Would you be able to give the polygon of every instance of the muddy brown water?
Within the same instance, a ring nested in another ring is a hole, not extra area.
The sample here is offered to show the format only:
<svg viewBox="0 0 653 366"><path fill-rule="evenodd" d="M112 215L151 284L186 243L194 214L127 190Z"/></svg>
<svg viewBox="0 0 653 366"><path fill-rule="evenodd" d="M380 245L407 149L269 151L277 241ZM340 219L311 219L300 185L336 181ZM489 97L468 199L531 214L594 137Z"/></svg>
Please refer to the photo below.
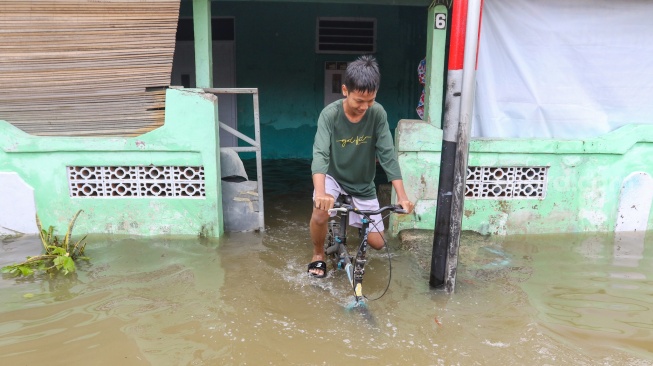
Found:
<svg viewBox="0 0 653 366"><path fill-rule="evenodd" d="M390 239L391 254L372 253L365 277L365 291L371 299L383 293L392 266L389 292L363 309L350 309L351 295L343 271L331 271L326 279L309 279L305 272L311 253L307 223L310 207L304 196L278 196L267 200L266 233L231 233L218 240L182 237L145 238L89 236L87 254L92 258L89 264L81 264L76 276L17 280L6 277L0 279L0 365L48 364L53 365L532 365L653 365L653 235L569 235L490 237L467 234L462 238L456 292L450 295L428 288L430 252L428 233L408 233L415 239L403 246L396 237ZM4 239L0 253L0 266L39 250L36 237Z"/></svg>

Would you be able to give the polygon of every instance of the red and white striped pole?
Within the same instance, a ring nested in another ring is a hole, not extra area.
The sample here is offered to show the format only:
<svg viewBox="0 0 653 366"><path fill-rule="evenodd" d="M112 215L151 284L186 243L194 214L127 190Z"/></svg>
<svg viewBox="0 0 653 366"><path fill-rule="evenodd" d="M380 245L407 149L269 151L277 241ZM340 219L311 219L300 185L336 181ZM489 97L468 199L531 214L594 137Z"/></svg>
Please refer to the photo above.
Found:
<svg viewBox="0 0 653 366"><path fill-rule="evenodd" d="M464 193L471 122L473 107L475 78L480 30L481 13L483 0L454 0L450 27L451 31L444 113L443 136L436 216L430 278L429 284L434 287L443 287L450 293L454 291L464 198Z"/></svg>

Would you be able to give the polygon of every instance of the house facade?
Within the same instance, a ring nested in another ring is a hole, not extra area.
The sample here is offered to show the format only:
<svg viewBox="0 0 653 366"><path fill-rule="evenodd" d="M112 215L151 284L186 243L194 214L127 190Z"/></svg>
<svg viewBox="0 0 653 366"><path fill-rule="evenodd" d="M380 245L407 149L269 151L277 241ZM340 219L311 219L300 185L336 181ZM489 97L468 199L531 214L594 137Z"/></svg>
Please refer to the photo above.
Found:
<svg viewBox="0 0 653 366"><path fill-rule="evenodd" d="M243 159L258 157L267 159L310 158L317 118L322 108L339 95L339 85L345 64L361 54L372 53L380 60L382 89L377 100L385 107L395 138L409 196L417 202L415 215L393 218L391 228L394 233L407 228L433 229L437 202L446 84L447 28L436 28L436 15L450 15L451 2L423 0L295 1L264 1L154 0L143 2L106 1L100 3L38 0L39 7L30 7L19 1L3 1L0 11L9 21L0 23L0 79L2 83L0 110L0 233L34 233L33 215L38 212L43 222L63 229L76 210L85 210L75 229L81 232L148 235L169 234L220 236L224 229L220 156L220 148L238 148ZM463 229L489 234L646 230L651 227L652 128L640 124L627 126L594 138L474 138L471 142ZM415 110L422 90L417 71L420 61L427 57L427 118L420 120ZM204 90L212 88L256 88L258 106L247 93L217 94ZM221 123L257 142L259 151L243 149L249 142L219 127Z"/></svg>

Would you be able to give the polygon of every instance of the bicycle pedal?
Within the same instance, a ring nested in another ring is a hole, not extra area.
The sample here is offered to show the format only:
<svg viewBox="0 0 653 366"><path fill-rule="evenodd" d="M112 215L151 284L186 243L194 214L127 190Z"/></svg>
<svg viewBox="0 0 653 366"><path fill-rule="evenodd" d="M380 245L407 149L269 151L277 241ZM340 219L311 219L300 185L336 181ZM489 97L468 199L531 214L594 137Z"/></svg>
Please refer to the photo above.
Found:
<svg viewBox="0 0 653 366"><path fill-rule="evenodd" d="M357 297L361 297L362 295L362 286L359 282L356 286L355 291L355 293Z"/></svg>

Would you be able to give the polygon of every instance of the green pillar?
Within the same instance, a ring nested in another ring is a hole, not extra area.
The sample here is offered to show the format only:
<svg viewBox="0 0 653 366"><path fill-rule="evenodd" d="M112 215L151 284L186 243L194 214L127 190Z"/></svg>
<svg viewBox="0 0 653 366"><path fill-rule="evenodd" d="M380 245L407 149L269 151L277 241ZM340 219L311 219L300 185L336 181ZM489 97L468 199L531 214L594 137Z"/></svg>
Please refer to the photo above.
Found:
<svg viewBox="0 0 653 366"><path fill-rule="evenodd" d="M426 71L426 77L425 100L424 104L425 112L425 120L439 128L443 128L442 121L443 93L444 89L445 61L447 29L448 8L444 5L431 5L428 11L427 40Z"/></svg>
<svg viewBox="0 0 653 366"><path fill-rule="evenodd" d="M213 87L212 80L213 80L212 69L212 41L211 18L211 0L193 0L194 45L195 53L196 83L196 88L209 88Z"/></svg>

